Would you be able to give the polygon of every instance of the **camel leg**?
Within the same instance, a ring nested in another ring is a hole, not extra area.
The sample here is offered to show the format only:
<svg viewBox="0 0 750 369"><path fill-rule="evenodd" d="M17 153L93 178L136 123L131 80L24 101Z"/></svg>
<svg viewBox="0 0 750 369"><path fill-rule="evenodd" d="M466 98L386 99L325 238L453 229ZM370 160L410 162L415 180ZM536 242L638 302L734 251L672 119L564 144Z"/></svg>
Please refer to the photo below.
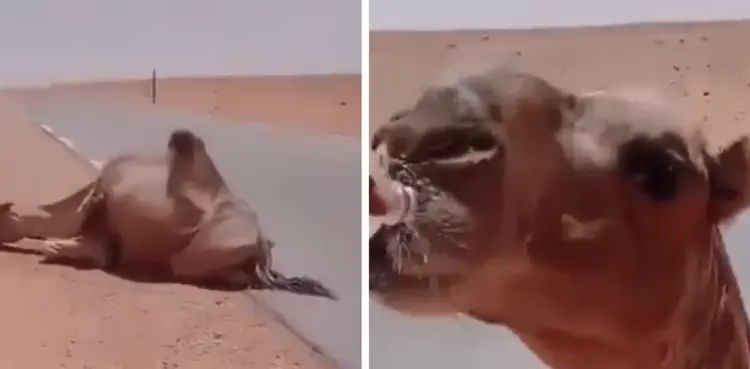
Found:
<svg viewBox="0 0 750 369"><path fill-rule="evenodd" d="M44 245L42 249L43 259L44 262L72 261L89 263L98 268L102 268L106 267L108 259L107 250L107 246L103 241L88 237L75 237L71 238L54 238L46 239L42 241Z"/></svg>
<svg viewBox="0 0 750 369"><path fill-rule="evenodd" d="M217 283L232 288L247 288L253 279L244 266L245 261L252 252L243 247L233 248L216 248L193 244L173 257L170 261L171 271L176 278L188 281L211 283Z"/></svg>

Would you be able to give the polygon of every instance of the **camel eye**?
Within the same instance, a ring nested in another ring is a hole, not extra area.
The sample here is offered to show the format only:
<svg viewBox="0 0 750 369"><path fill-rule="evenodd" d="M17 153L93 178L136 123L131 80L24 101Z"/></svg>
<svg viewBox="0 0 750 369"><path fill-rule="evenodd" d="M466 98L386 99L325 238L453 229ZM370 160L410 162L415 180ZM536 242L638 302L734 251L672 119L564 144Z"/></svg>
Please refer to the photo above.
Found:
<svg viewBox="0 0 750 369"><path fill-rule="evenodd" d="M472 131L468 136L468 144L471 148L475 150L480 151L490 150L499 145L491 133L489 133L482 131Z"/></svg>
<svg viewBox="0 0 750 369"><path fill-rule="evenodd" d="M454 141L442 142L429 148L429 156L432 158L448 158L458 156L464 154L466 150L466 146L458 140L452 140Z"/></svg>
<svg viewBox="0 0 750 369"><path fill-rule="evenodd" d="M432 159L442 159L455 157L465 154L469 149L468 144L464 136L460 132L444 131L432 135L426 143L426 156Z"/></svg>
<svg viewBox="0 0 750 369"><path fill-rule="evenodd" d="M659 202L665 202L673 200L679 195L681 178L684 172L684 164L675 156L656 143L645 138L636 138L627 143L620 149L619 158L619 167L626 177L652 200Z"/></svg>

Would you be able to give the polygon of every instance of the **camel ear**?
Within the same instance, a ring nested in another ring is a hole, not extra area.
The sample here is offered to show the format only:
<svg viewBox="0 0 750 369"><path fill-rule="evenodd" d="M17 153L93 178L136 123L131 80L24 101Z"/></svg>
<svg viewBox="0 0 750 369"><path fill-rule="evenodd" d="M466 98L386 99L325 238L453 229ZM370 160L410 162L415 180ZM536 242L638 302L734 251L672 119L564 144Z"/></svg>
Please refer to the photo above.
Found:
<svg viewBox="0 0 750 369"><path fill-rule="evenodd" d="M722 151L712 160L708 164L711 201L710 208L712 215L717 222L723 222L733 218L750 205L750 139L745 136L734 142L728 147Z"/></svg>

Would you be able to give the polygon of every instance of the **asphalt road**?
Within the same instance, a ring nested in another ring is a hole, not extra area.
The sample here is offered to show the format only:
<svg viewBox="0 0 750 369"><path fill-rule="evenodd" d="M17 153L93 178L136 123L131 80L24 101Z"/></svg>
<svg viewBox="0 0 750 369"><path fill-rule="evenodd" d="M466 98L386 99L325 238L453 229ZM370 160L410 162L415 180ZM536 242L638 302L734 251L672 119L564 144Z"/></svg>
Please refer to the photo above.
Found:
<svg viewBox="0 0 750 369"><path fill-rule="evenodd" d="M226 124L208 116L192 115L150 107L138 108L119 106L97 101L69 101L36 108L25 117L34 123L48 126L57 136L64 137L74 144L77 152L88 159L105 160L120 153L132 151L159 152L166 149L166 142L170 132L177 127L190 129L204 138L210 154L232 189L247 200L259 213L261 225L277 243L274 256L279 269L290 274L302 274L317 277L332 288L342 299L337 302L270 292L255 293L284 319L290 327L334 359L344 368L351 369L360 367L361 330L360 325L361 300L360 267L360 153L358 140L341 136L316 136L288 131L272 130L262 125Z"/></svg>

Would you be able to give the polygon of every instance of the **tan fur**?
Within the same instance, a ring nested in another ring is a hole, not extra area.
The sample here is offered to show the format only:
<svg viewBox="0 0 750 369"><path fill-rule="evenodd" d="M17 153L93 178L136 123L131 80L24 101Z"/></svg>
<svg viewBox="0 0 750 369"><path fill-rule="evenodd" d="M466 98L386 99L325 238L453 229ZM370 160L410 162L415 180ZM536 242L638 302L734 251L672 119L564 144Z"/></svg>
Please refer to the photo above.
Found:
<svg viewBox="0 0 750 369"><path fill-rule="evenodd" d="M26 237L36 238L49 237L65 238L73 236L79 232L90 205L96 201L95 197L97 190L92 182L72 194L60 200L47 204L35 206L28 204L19 205L14 202L5 202L0 210L0 214L4 214L0 218L0 239L4 242L15 242Z"/></svg>
<svg viewBox="0 0 750 369"><path fill-rule="evenodd" d="M627 93L608 92L580 95L566 92L533 75L495 70L458 81L458 94L453 86L440 87L442 93L456 99L427 99L435 90L426 92L409 112L386 124L376 136L378 145L386 145L435 187L450 194L469 209L468 251L461 252L444 244L439 232L427 228L425 222L414 218L411 224L433 243L429 259L438 254L465 262L451 276L421 275L434 283L424 282L406 273L392 275L390 283L370 287L380 300L394 308L416 315L462 313L510 328L543 361L553 369L610 368L635 369L750 368L747 317L718 226L748 206L748 151L745 137L716 155L707 153L702 128L689 124L661 101ZM465 121L478 121L501 145L503 155L473 168L439 169L429 164L427 137L448 126L465 126ZM371 258L387 237L399 232L395 226L371 241ZM475 97L465 102L466 88L483 102L478 108ZM385 253L370 269L381 271ZM437 217L427 209L421 218ZM405 263L420 263L417 259L406 257Z"/></svg>
<svg viewBox="0 0 750 369"><path fill-rule="evenodd" d="M122 155L106 163L97 179L72 195L53 204L42 206L38 211L44 215L16 212L17 228L23 229L26 236L45 239L43 252L47 261L67 261L87 262L96 267L133 269L154 268L170 272L181 281L201 283L216 283L233 288L249 287L282 289L297 293L336 298L333 294L315 280L304 277L288 278L271 269L271 250L273 244L260 229L257 215L244 201L233 194L214 165L202 140L188 131L179 130L172 133L166 155L149 156L132 154Z"/></svg>

